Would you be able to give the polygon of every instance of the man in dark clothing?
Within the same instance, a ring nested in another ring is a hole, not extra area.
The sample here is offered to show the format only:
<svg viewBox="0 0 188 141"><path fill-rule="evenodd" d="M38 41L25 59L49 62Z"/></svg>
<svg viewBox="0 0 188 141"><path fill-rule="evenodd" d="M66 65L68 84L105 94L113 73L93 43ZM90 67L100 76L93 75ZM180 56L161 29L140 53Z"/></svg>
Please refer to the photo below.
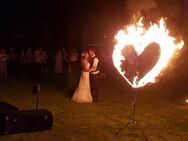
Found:
<svg viewBox="0 0 188 141"><path fill-rule="evenodd" d="M91 48L90 50L89 48L89 52L88 50L90 57L90 83L91 93L93 98L93 102L96 102L98 99L98 95L97 82L99 71L98 67L99 61L99 60L95 53L95 49Z"/></svg>

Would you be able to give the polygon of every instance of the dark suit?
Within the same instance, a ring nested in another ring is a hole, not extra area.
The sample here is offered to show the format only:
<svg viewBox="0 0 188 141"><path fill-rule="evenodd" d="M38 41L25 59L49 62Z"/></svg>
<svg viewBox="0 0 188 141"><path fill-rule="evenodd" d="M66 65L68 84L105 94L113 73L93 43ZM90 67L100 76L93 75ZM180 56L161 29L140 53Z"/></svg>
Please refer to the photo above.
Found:
<svg viewBox="0 0 188 141"><path fill-rule="evenodd" d="M98 92L97 83L99 71L98 69L98 65L97 64L97 69L91 72L90 73L90 84L91 92L93 99L94 102L98 100ZM93 66L95 57L97 59L99 59L95 56L90 59L91 69Z"/></svg>

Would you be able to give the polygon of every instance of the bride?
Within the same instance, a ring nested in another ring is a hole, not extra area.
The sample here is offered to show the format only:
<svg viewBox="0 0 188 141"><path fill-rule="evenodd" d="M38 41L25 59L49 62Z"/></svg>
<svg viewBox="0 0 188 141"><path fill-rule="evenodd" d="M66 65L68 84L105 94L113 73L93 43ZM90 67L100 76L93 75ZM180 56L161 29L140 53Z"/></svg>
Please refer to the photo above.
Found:
<svg viewBox="0 0 188 141"><path fill-rule="evenodd" d="M90 65L89 60L89 56L88 52L84 52L82 53L81 64L82 70L80 78L79 84L74 93L71 99L73 101L79 103L89 103L93 102L93 100L90 89L89 76L89 71Z"/></svg>

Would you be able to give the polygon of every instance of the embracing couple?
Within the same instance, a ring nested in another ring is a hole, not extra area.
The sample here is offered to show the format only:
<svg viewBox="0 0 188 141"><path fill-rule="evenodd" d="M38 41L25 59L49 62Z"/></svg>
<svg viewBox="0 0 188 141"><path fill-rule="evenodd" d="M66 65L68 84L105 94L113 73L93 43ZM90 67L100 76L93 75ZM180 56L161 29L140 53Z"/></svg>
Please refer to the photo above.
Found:
<svg viewBox="0 0 188 141"><path fill-rule="evenodd" d="M82 72L80 78L79 84L74 93L71 99L73 101L79 103L87 103L96 102L97 100L98 93L97 90L97 77L99 73L99 72L98 68L99 60L95 53L95 49L92 48L87 51L82 52L82 56L81 61Z"/></svg>

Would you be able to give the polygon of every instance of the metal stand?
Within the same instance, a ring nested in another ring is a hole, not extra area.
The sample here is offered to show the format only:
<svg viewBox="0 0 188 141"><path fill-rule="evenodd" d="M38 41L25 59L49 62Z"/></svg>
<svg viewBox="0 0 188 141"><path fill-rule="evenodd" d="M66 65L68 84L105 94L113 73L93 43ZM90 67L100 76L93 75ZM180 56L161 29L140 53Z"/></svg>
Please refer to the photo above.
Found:
<svg viewBox="0 0 188 141"><path fill-rule="evenodd" d="M33 83L33 94L37 95L36 96L36 105L35 106L37 111L39 103L39 99L40 89L40 84L35 83L34 85Z"/></svg>
<svg viewBox="0 0 188 141"><path fill-rule="evenodd" d="M133 99L133 104L132 117L131 121L130 121L126 124L125 125L125 126L119 129L115 134L116 135L118 135L122 130L126 129L130 129L130 128L133 130L130 130L135 132L136 130L138 132L139 131L142 135L144 137L145 141L148 141L148 138L147 137L141 129L139 128L138 123L135 119L136 111L136 105L138 94L138 90L136 87L136 91Z"/></svg>
<svg viewBox="0 0 188 141"><path fill-rule="evenodd" d="M39 92L37 92L36 97L36 111L38 109L39 101Z"/></svg>

